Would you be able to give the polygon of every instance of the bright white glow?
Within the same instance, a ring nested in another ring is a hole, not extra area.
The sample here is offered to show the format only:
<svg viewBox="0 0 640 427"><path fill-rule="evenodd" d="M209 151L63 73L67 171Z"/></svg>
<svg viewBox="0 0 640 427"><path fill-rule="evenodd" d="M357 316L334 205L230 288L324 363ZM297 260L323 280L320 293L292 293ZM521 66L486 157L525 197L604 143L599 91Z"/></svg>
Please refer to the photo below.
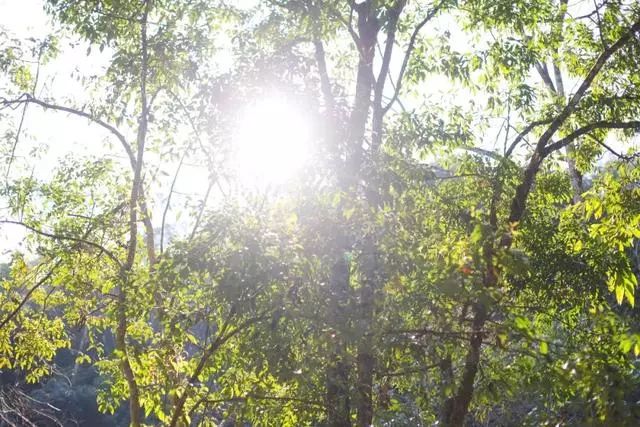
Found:
<svg viewBox="0 0 640 427"><path fill-rule="evenodd" d="M236 172L241 182L246 185L256 187L265 187L283 184L294 177L304 166L310 155L310 124L308 119L302 111L281 97L271 97L259 100L246 107L240 116L234 135L234 160Z"/></svg>

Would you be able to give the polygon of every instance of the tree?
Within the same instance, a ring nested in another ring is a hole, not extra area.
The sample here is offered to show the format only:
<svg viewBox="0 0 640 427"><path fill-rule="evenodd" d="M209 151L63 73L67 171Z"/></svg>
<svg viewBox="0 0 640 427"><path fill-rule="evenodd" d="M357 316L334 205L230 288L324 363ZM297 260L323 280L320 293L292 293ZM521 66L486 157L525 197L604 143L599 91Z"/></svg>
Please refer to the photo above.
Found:
<svg viewBox="0 0 640 427"><path fill-rule="evenodd" d="M637 153L619 149L638 132L638 59L640 24L638 6L614 2L573 5L563 0L537 2L271 1L235 8L213 1L100 1L50 0L46 9L60 25L111 57L105 74L85 88L100 94L82 108L37 94L28 66L14 67L10 56L2 70L13 78L12 89L0 101L4 108L39 108L84 120L105 131L125 155L124 163L104 157L70 160L45 179L19 175L21 163L14 159L23 125L7 137L10 155L5 193L11 208L3 222L24 226L39 257L32 267L15 260L5 297L6 355L19 354L21 326L37 320L52 334L27 344L47 351L24 356L46 362L72 341L69 331L75 326L87 332L76 361L94 364L105 383L98 396L100 411L114 412L126 401L131 424L204 425L222 422L262 425L463 425L484 422L492 424L634 424L638 420L636 360L640 349L634 303L638 269ZM315 162L294 185L275 195L249 196L235 185L229 160L238 108L274 88L303 104L318 127L313 135ZM190 162L206 168L207 182L200 200L185 202L188 220L172 218L180 197L175 184ZM429 96L439 78L451 95ZM234 59L228 68L217 66L216 52ZM27 364L41 379L47 364ZM601 168L604 152L616 157Z"/></svg>

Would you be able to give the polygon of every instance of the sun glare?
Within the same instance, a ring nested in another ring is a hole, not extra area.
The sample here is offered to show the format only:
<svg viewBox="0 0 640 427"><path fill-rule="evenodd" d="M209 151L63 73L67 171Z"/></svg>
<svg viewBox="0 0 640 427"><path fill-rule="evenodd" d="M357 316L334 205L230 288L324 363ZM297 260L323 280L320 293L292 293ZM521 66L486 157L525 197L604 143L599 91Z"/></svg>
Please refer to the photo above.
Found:
<svg viewBox="0 0 640 427"><path fill-rule="evenodd" d="M304 113L283 98L274 97L259 100L249 105L242 111L233 137L235 170L241 182L248 186L261 187L282 185L293 178L304 166L310 155L310 123Z"/></svg>

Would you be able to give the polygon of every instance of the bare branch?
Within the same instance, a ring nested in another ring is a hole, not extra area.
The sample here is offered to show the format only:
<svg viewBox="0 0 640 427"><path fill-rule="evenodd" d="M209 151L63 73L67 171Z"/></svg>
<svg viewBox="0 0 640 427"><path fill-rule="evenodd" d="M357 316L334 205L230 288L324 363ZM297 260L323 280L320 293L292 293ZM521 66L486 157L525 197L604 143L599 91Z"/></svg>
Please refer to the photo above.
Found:
<svg viewBox="0 0 640 427"><path fill-rule="evenodd" d="M546 147L543 151L543 156L545 157L558 150L570 144L572 141L597 129L632 129L640 131L640 121L621 122L605 121L598 121L578 129L560 140ZM603 143L599 142L599 143L622 159L623 156L618 154Z"/></svg>
<svg viewBox="0 0 640 427"><path fill-rule="evenodd" d="M70 241L87 245L95 248L106 254L115 264L121 267L122 265L119 259L110 251L101 245L95 242L73 236L63 235L46 232L20 221L18 221L3 219L5 220L0 220L0 224L10 224L19 225L39 235L57 240Z"/></svg>
<svg viewBox="0 0 640 427"><path fill-rule="evenodd" d="M353 27L352 23L352 19L354 10L353 5L351 8L350 17L348 21L344 18L340 12L334 9L330 9L330 14L343 24L347 29L350 35L359 51L360 51L360 39L358 35Z"/></svg>
<svg viewBox="0 0 640 427"><path fill-rule="evenodd" d="M331 112L333 111L334 101L326 60L326 56L322 40L319 5L313 3L310 11L313 28L313 38L314 52L320 78L320 83L327 110Z"/></svg>
<svg viewBox="0 0 640 427"><path fill-rule="evenodd" d="M189 238L189 243L193 240L198 229L208 200L209 196L214 184L214 181L210 179L206 192L203 198L202 203L199 210Z"/></svg>
<svg viewBox="0 0 640 427"><path fill-rule="evenodd" d="M538 62L535 64L535 68L550 92L554 94L556 93L556 89L554 86L548 71L547 65L542 63Z"/></svg>
<svg viewBox="0 0 640 427"><path fill-rule="evenodd" d="M518 145L534 128L542 125L551 123L553 120L553 118L547 118L549 119L544 119L532 122L523 129L517 136L505 152L504 157L506 158L510 157L513 152Z"/></svg>
<svg viewBox="0 0 640 427"><path fill-rule="evenodd" d="M136 161L132 150L125 137L117 128L101 119L87 112L73 108L54 104L38 99L29 94L23 94L22 96L16 99L10 100L0 97L0 105L4 107L10 107L21 104L32 103L40 106L46 109L50 109L64 112L85 118L98 125L104 128L114 135L119 141L125 150L133 168L135 168Z"/></svg>
<svg viewBox="0 0 640 427"><path fill-rule="evenodd" d="M422 28L437 14L444 4L446 0L441 0L425 17L415 28L411 36L402 64L395 86L395 91L388 104L382 109L385 113L389 110L398 98L402 85L403 78L416 42L418 36Z"/></svg>
<svg viewBox="0 0 640 427"><path fill-rule="evenodd" d="M166 222L166 218L169 208L176 181L186 155L190 151L194 141L192 140L183 154L181 158L173 179L168 196L162 218L160 244L160 249L162 254L163 248L164 234ZM193 119L186 106L178 96L169 90L169 93L178 103L188 121L196 140L199 144L202 150L205 151L199 131ZM212 187L214 183L210 180L203 202L203 205L199 212L190 240L192 240L198 225ZM208 169L213 170L213 166L210 164Z"/></svg>
<svg viewBox="0 0 640 427"><path fill-rule="evenodd" d="M607 144L603 141L591 135L592 140L593 140L612 154L621 160L626 162L630 162L640 158L640 152L636 152L630 155L624 155L617 152Z"/></svg>
<svg viewBox="0 0 640 427"><path fill-rule="evenodd" d="M249 394L245 396L241 396L217 399L206 399L201 402L203 403L214 404L230 402L244 402L250 400L267 400L278 401L293 402L302 404L308 406L313 406L323 408L325 407L324 403L319 401L315 401L304 399L286 396L273 396L253 394Z"/></svg>
<svg viewBox="0 0 640 427"><path fill-rule="evenodd" d="M430 370L441 367L441 363L437 363L435 364L427 365L405 370L392 372L377 372L378 376L383 377L397 377L409 375L418 374L424 373Z"/></svg>
<svg viewBox="0 0 640 427"><path fill-rule="evenodd" d="M24 123L26 116L27 108L29 104L25 103L22 110L21 117L19 123L18 128L15 135L14 143L12 147L10 156L8 161L7 168L5 175L5 181L9 176L11 167L19 141L20 136ZM38 55L36 73L32 87L31 94L35 96L36 91L39 79L41 66L41 61L44 50L43 46L41 45Z"/></svg>

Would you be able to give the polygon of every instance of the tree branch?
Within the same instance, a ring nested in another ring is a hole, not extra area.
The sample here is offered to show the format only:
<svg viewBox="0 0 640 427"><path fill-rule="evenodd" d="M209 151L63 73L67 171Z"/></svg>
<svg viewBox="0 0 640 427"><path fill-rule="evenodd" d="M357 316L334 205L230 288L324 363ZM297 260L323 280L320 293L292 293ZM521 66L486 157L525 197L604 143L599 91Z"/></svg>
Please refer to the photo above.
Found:
<svg viewBox="0 0 640 427"><path fill-rule="evenodd" d="M509 147L505 152L504 157L506 158L510 157L513 152L517 146L534 128L542 125L551 123L553 120L553 118L547 118L549 119L544 119L532 122L523 129L516 137Z"/></svg>
<svg viewBox="0 0 640 427"><path fill-rule="evenodd" d="M397 80L394 93L389 102L383 109L385 113L389 110L398 98L402 85L403 78L416 42L419 33L424 26L437 14L444 4L446 0L441 0L426 16L415 28L412 34L407 48Z"/></svg>
<svg viewBox="0 0 640 427"><path fill-rule="evenodd" d="M46 282L49 280L56 268L60 265L62 261L58 260L54 265L47 273L47 274L37 281L35 285L29 289L20 302L0 323L0 330L10 321L14 318L26 303L34 292Z"/></svg>
<svg viewBox="0 0 640 427"><path fill-rule="evenodd" d="M3 219L0 223L19 225L37 234L57 240L65 240L84 244L95 248L106 254L115 264L121 267L122 265L119 259L110 251L98 243L81 238L66 235L62 235L46 232L20 221L18 221Z"/></svg>
<svg viewBox="0 0 640 427"><path fill-rule="evenodd" d="M560 140L546 147L543 151L543 158L558 150L570 144L572 141L597 129L631 129L640 131L640 121L621 122L605 121L598 121L578 129ZM603 143L598 141L599 144L602 145L617 156L621 158L623 157L614 151Z"/></svg>
<svg viewBox="0 0 640 427"><path fill-rule="evenodd" d="M594 80L611 56L625 45L633 36L636 31L640 30L640 20L638 20L612 45L609 48L602 52L581 84L562 111L554 120L550 125L546 132L542 135L538 144L540 148L543 148L568 117L572 114L578 104L586 92L590 87Z"/></svg>
<svg viewBox="0 0 640 427"><path fill-rule="evenodd" d="M516 188L516 193L512 201L508 223L515 223L519 222L523 215L526 207L526 201L538 170L544 158L545 147L552 137L565 122L568 117L574 112L578 104L592 84L594 80L611 56L615 53L634 37L634 33L640 30L640 20L638 20L613 44L607 49L600 54L589 72L575 93L560 113L550 124L539 140L529 162L520 185ZM504 234L502 241L503 246L510 246L511 242L511 235Z"/></svg>
<svg viewBox="0 0 640 427"><path fill-rule="evenodd" d="M328 72L324 47L321 36L320 12L319 7L321 6L314 4L311 5L311 12L310 10L313 28L313 38L314 52L320 78L320 84L327 110L333 113L334 104L335 104Z"/></svg>
<svg viewBox="0 0 640 427"><path fill-rule="evenodd" d="M374 156L382 142L383 122L384 116L388 110L382 107L382 102L386 78L389 71L394 46L396 37L397 24L401 13L406 4L406 0L396 0L393 6L388 11L388 20L386 24L387 34L384 51L380 68L377 79L375 80L373 89L374 93L373 109L372 128L372 148Z"/></svg>
<svg viewBox="0 0 640 427"><path fill-rule="evenodd" d="M303 404L309 406L313 406L321 408L325 407L324 403L318 401L314 401L305 399L291 397L285 396L274 396L251 394L245 396L241 396L217 399L205 399L201 402L205 403L214 404L230 402L242 402L250 400L268 400L277 401L294 402Z"/></svg>
<svg viewBox="0 0 640 427"><path fill-rule="evenodd" d="M613 149L607 144L603 141L593 136L590 137L598 144L604 148L612 154L621 160L626 162L630 162L639 158L640 158L640 152L636 152L630 155L624 155L617 152Z"/></svg>
<svg viewBox="0 0 640 427"><path fill-rule="evenodd" d="M251 318L242 323L232 330L227 332L229 322L234 314L230 314L222 327L216 338L203 353L198 364L189 378L188 384L191 385L196 383L200 374L205 367L210 357L222 346L236 335L256 323L267 318L269 316L262 315ZM192 388L188 387L177 399L174 405L174 409L169 426L173 427L176 426L184 410L184 406Z"/></svg>
<svg viewBox="0 0 640 427"><path fill-rule="evenodd" d="M549 74L546 64L540 63L541 62L536 62L535 67L538 73L547 87L550 93L556 93L556 89L554 86Z"/></svg>
<svg viewBox="0 0 640 427"><path fill-rule="evenodd" d="M26 116L27 108L29 104L28 103L24 103L17 131L16 132L10 156L8 161L7 168L5 175L5 181L9 177L11 168L15 155ZM36 73L33 84L31 92L32 95L35 95L39 79L42 60L42 56L44 51L44 45L41 45L39 51L38 55Z"/></svg>
<svg viewBox="0 0 640 427"><path fill-rule="evenodd" d="M32 103L40 106L44 108L64 112L85 118L109 131L111 133L117 138L125 150L130 161L132 167L135 168L136 160L133 152L125 137L117 128L101 119L87 112L73 108L54 104L38 99L29 94L26 93L16 99L10 100L0 97L0 104L4 107L10 107L21 104Z"/></svg>

